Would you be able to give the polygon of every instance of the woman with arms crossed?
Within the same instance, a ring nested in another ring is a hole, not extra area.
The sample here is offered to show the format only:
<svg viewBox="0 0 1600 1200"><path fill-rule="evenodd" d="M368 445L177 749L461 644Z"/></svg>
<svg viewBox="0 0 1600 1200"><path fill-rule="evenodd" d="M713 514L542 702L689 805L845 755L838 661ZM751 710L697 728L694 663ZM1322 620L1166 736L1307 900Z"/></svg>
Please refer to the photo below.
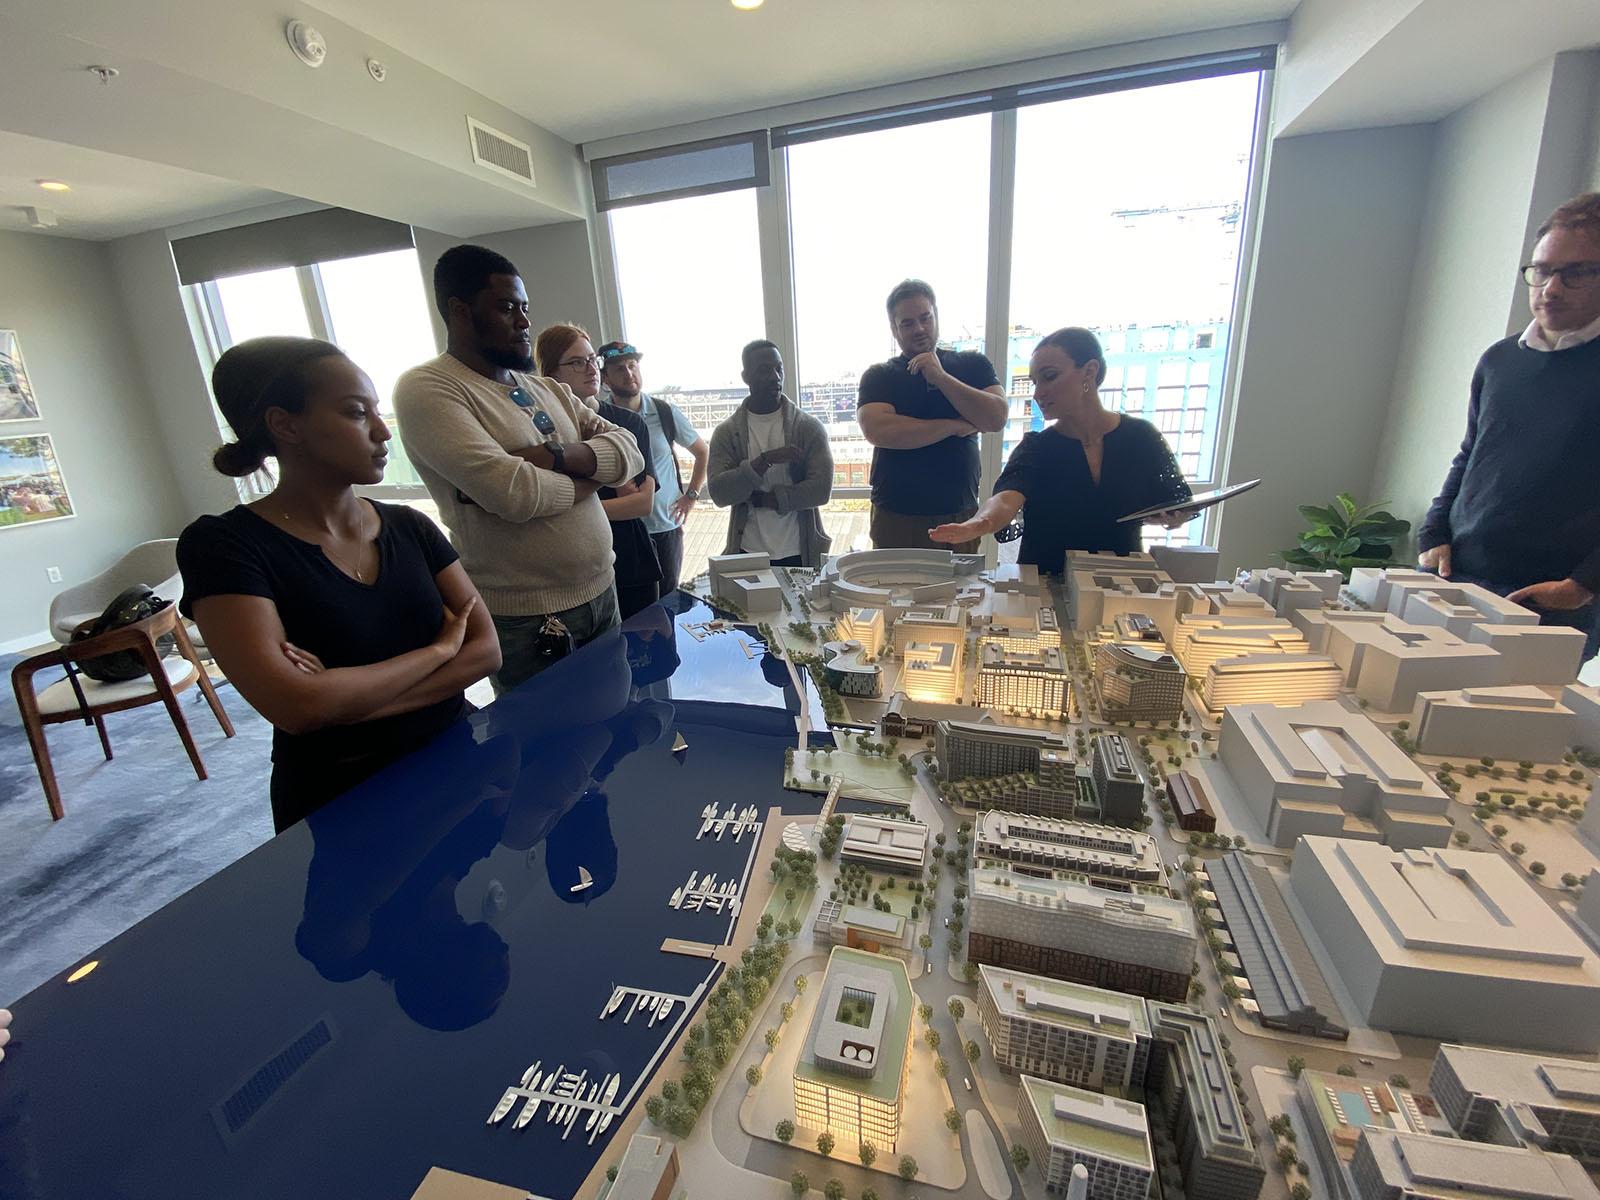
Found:
<svg viewBox="0 0 1600 1200"><path fill-rule="evenodd" d="M1160 432L1148 421L1106 410L1098 391L1106 367L1099 340L1087 329L1068 327L1043 337L1032 355L1030 370L1035 402L1050 426L1023 436L997 481L992 495L968 521L932 528L929 535L935 542L958 543L1005 528L1024 509L1025 521L1018 562L1060 574L1067 550L1129 552L1141 550L1141 522L1118 523L1120 517L1163 503L1181 503L1192 496L1174 457ZM1178 514L1167 521L1170 528L1186 523L1189 516Z"/></svg>
<svg viewBox="0 0 1600 1200"><path fill-rule="evenodd" d="M249 340L224 353L213 372L213 391L237 440L218 449L213 461L219 472L240 478L260 470L268 457L277 458L280 480L270 495L217 516L202 516L183 532L177 552L185 587L181 609L196 621L215 659L242 696L274 726L271 805L278 833L441 732L468 710L462 689L500 667L499 644L488 614L443 533L420 512L359 498L353 488L382 480L390 437L370 379L334 345L312 339L275 337Z"/></svg>

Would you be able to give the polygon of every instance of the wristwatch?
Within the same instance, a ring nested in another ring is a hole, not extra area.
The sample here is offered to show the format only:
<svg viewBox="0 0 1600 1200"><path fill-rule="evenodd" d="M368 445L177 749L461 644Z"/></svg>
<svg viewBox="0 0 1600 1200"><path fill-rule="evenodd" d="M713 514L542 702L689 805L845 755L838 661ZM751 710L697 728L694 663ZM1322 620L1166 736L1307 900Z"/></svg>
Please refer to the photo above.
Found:
<svg viewBox="0 0 1600 1200"><path fill-rule="evenodd" d="M552 441L545 444L554 459L554 471L565 474L564 455L564 447L560 442Z"/></svg>
<svg viewBox="0 0 1600 1200"><path fill-rule="evenodd" d="M683 493L684 496L692 501L698 501L700 494L698 489L691 488L685 490Z"/></svg>

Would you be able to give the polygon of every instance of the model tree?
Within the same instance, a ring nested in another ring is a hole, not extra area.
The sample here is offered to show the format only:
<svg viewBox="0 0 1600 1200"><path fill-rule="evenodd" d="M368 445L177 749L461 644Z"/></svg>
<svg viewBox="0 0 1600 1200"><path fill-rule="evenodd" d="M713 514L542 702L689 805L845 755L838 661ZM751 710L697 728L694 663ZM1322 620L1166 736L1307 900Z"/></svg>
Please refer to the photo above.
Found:
<svg viewBox="0 0 1600 1200"><path fill-rule="evenodd" d="M1019 1143L1014 1143L1010 1149L1010 1158L1016 1170L1020 1173L1026 1170L1031 1161L1031 1156L1026 1147Z"/></svg>
<svg viewBox="0 0 1600 1200"><path fill-rule="evenodd" d="M759 1066L753 1065L747 1068L746 1075L747 1082L750 1087L755 1087L761 1082L762 1074Z"/></svg>
<svg viewBox="0 0 1600 1200"><path fill-rule="evenodd" d="M819 1153L826 1157L831 1155L835 1145L835 1139L832 1133L824 1131L817 1136L816 1147Z"/></svg>
<svg viewBox="0 0 1600 1200"><path fill-rule="evenodd" d="M824 1193L826 1200L844 1200L845 1190L843 1183L837 1179L829 1179L824 1187Z"/></svg>
<svg viewBox="0 0 1600 1200"><path fill-rule="evenodd" d="M775 1128L775 1135L780 1142L784 1144L790 1143L796 1131L793 1121L784 1118L778 1122Z"/></svg>
<svg viewBox="0 0 1600 1200"><path fill-rule="evenodd" d="M810 1189L809 1180L805 1173L797 1170L790 1176L790 1186L792 1193L797 1197L802 1196Z"/></svg>
<svg viewBox="0 0 1600 1200"><path fill-rule="evenodd" d="M871 1167L876 1159L877 1155L877 1148L869 1141L863 1141L858 1146L858 1157L863 1167Z"/></svg>
<svg viewBox="0 0 1600 1200"><path fill-rule="evenodd" d="M947 1060L944 1057L940 1056L935 1058L934 1067L937 1076L941 1079L947 1078L949 1068Z"/></svg>
<svg viewBox="0 0 1600 1200"><path fill-rule="evenodd" d="M902 1179L909 1182L919 1174L919 1167L915 1159L909 1155L903 1155L899 1161L897 1172Z"/></svg>
<svg viewBox="0 0 1600 1200"><path fill-rule="evenodd" d="M979 1043L975 1040L969 1040L965 1044L964 1050L969 1063L974 1064L978 1062L981 1055L981 1049Z"/></svg>
<svg viewBox="0 0 1600 1200"><path fill-rule="evenodd" d="M959 1021L965 1016L965 1006L961 999L957 997L951 997L948 1002L947 1008L953 1020Z"/></svg>
<svg viewBox="0 0 1600 1200"><path fill-rule="evenodd" d="M944 1117L944 1121L948 1129L953 1133L958 1132L962 1122L962 1118L958 1109L954 1107L950 1107L945 1112Z"/></svg>
<svg viewBox="0 0 1600 1200"><path fill-rule="evenodd" d="M1302 1056L1296 1055L1291 1055L1288 1059L1286 1065L1289 1072L1293 1078L1298 1079L1306 1066L1306 1061Z"/></svg>

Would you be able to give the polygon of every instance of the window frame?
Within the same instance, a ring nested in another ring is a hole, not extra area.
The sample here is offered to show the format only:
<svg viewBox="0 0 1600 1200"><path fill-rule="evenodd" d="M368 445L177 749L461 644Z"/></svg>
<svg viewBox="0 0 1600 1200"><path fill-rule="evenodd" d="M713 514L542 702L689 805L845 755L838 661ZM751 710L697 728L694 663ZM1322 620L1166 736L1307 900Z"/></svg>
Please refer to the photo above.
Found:
<svg viewBox="0 0 1600 1200"><path fill-rule="evenodd" d="M210 377L225 348L233 344L220 291L215 279L182 286L196 344L210 391ZM318 264L293 267L312 338L333 342L333 324ZM381 483L356 486L356 493L370 498L402 504L429 500L429 494L423 485ZM235 480L241 502L248 503L269 493L273 484L264 472ZM210 397L213 418L220 436L226 440L232 435L213 393Z"/></svg>
<svg viewBox="0 0 1600 1200"><path fill-rule="evenodd" d="M905 105L900 116L886 109L867 109L840 117L770 127L768 183L755 186L767 336L779 346L791 378L804 379L804 366L798 351L792 242L788 189L788 145L967 115L987 109L991 118L985 350L993 363L1008 363L1011 271L1017 147L1017 111L1022 106L1229 74L1254 73L1257 79L1257 94L1229 323L1229 343L1221 379L1211 378L1208 387L1221 389L1211 473L1189 480L1197 491L1222 486L1231 463L1238 382L1258 246L1262 188L1270 147L1270 119L1277 71L1276 48L1251 42L1226 50L1133 63L1115 70L1045 78L977 92L954 93ZM620 326L620 284L609 212L597 212L595 243L606 314ZM1001 470L1004 430L980 435L981 494L988 494ZM1220 530L1220 510L1214 506L1203 513L1194 540L1215 546ZM841 500L871 497L868 487L835 487L833 495ZM1253 54L1254 64L1243 70L1236 64ZM993 558L995 545L986 542L986 553ZM1213 70L1197 64L1206 61L1218 64Z"/></svg>

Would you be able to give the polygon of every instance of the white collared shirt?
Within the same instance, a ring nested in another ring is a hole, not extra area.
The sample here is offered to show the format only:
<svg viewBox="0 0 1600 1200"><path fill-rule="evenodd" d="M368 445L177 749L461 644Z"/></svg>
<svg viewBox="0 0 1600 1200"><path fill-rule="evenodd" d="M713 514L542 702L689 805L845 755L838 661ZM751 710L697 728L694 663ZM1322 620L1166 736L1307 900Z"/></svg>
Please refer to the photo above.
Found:
<svg viewBox="0 0 1600 1200"><path fill-rule="evenodd" d="M1531 322L1519 339L1519 344L1525 348L1543 352L1557 352L1586 344L1600 336L1600 317L1580 329L1560 333L1552 343L1536 320Z"/></svg>

